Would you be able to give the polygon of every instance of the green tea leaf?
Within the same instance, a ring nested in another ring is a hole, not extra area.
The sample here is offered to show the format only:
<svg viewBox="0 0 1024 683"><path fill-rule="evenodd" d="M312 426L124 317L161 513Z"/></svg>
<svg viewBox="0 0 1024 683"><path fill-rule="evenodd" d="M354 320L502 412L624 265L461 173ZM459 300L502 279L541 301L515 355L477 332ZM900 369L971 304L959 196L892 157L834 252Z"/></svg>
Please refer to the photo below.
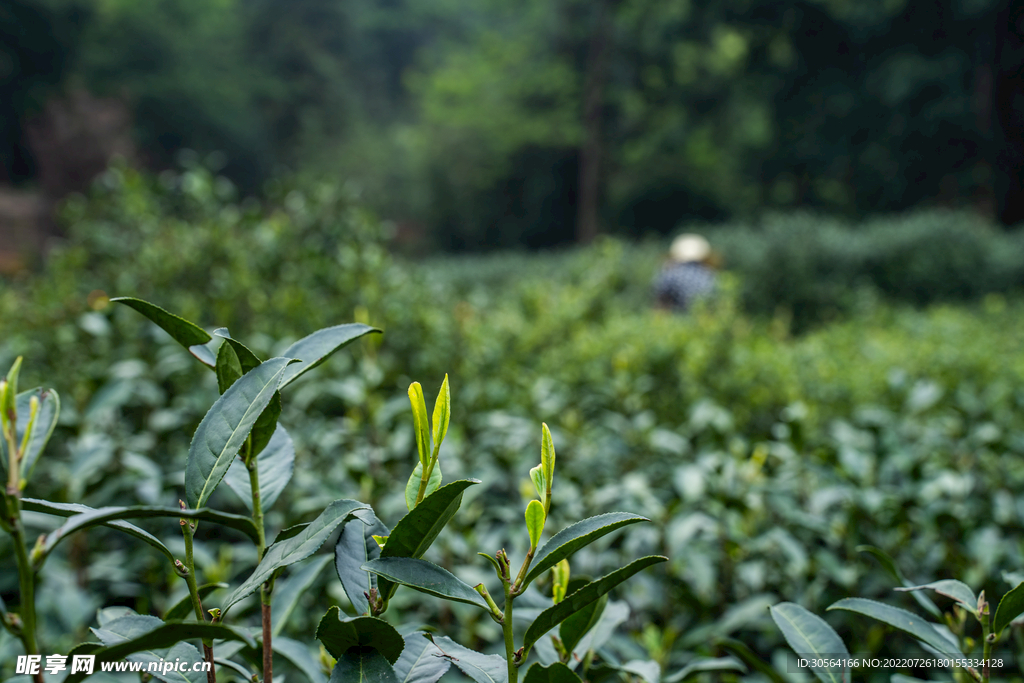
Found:
<svg viewBox="0 0 1024 683"><path fill-rule="evenodd" d="M286 358L276 358L267 361L238 380L218 399L199 425L191 443L185 475L186 497L189 507L195 508L202 507L216 488L247 438L256 421L275 395L283 373L290 360Z"/></svg>
<svg viewBox="0 0 1024 683"><path fill-rule="evenodd" d="M941 580L927 584L916 586L899 587L894 590L905 592L930 589L941 595L951 598L957 602L971 613L977 616L978 599L967 585L957 580Z"/></svg>
<svg viewBox="0 0 1024 683"><path fill-rule="evenodd" d="M19 446L23 443L26 430L32 428L21 456L20 467L20 477L26 480L30 479L38 459L48 442L58 421L60 409L60 401L58 393L51 389L36 388L17 394L14 402L17 415L17 423L15 427L15 441ZM7 441L0 437L0 459L6 472L8 465ZM39 402L35 418L29 426L31 397L35 397Z"/></svg>
<svg viewBox="0 0 1024 683"><path fill-rule="evenodd" d="M413 414L416 441L421 467L427 468L431 454L430 429L427 416L424 396L421 385L417 382L413 382L408 389L408 393Z"/></svg>
<svg viewBox="0 0 1024 683"><path fill-rule="evenodd" d="M524 639L525 652L528 653L533 644L549 630L610 591L616 586L643 569L669 559L663 556L647 556L636 560L621 568L605 576L595 580L566 596L564 600L540 613L527 630Z"/></svg>
<svg viewBox="0 0 1024 683"><path fill-rule="evenodd" d="M552 487L555 464L555 452L550 431L546 423L542 423L542 440L541 461L545 478L545 483L548 488Z"/></svg>
<svg viewBox="0 0 1024 683"><path fill-rule="evenodd" d="M477 606L489 612L490 609L483 597L468 585L443 568L425 560L405 557L382 557L368 562L362 568L385 578L394 583L405 585L416 590L445 599Z"/></svg>
<svg viewBox="0 0 1024 683"><path fill-rule="evenodd" d="M536 662L528 669L525 677L522 683L582 683L580 677L567 666L561 662L557 662L548 666L543 666L540 662Z"/></svg>
<svg viewBox="0 0 1024 683"><path fill-rule="evenodd" d="M190 595L186 595L165 612L164 617L164 621L169 621L186 620L193 614L194 610ZM200 598L203 599L216 590L229 587L228 583L209 583L198 587L197 592Z"/></svg>
<svg viewBox="0 0 1024 683"><path fill-rule="evenodd" d="M798 657L815 659L813 658L849 658L848 650L838 635L827 622L796 603L785 602L769 607L771 616ZM811 666L813 672L824 683L846 683L849 679L849 668L844 666L834 667Z"/></svg>
<svg viewBox="0 0 1024 683"><path fill-rule="evenodd" d="M598 622L603 614L608 601L608 596L604 595L564 620L559 627L559 636L566 651L571 653L585 636Z"/></svg>
<svg viewBox="0 0 1024 683"><path fill-rule="evenodd" d="M397 683L397 678L391 664L374 648L356 648L348 651L338 659L328 683Z"/></svg>
<svg viewBox="0 0 1024 683"><path fill-rule="evenodd" d="M538 498L543 501L546 494L546 484L543 471L543 465L538 465L530 470L530 476L535 488Z"/></svg>
<svg viewBox="0 0 1024 683"><path fill-rule="evenodd" d="M747 668L741 662L731 657L713 658L697 657L681 669L668 677L662 678L662 683L680 683L695 674L703 672L718 671L735 671L746 674Z"/></svg>
<svg viewBox="0 0 1024 683"><path fill-rule="evenodd" d="M911 635L944 655L952 657L961 657L957 645L949 640L937 630L935 625L911 612L872 600L861 598L846 598L831 605L827 610L840 609L865 615L886 623Z"/></svg>
<svg viewBox="0 0 1024 683"><path fill-rule="evenodd" d="M527 506L525 513L526 526L530 540L530 544L531 549L535 549L538 545L545 525L546 517L544 510L544 504L537 500L531 500Z"/></svg>
<svg viewBox="0 0 1024 683"><path fill-rule="evenodd" d="M115 297L109 302L127 305L151 320L165 331L176 341L183 346L199 360L211 368L215 366L215 361L210 351L203 346L213 339L207 332L195 324L169 312L162 308L151 303L132 297Z"/></svg>
<svg viewBox="0 0 1024 683"><path fill-rule="evenodd" d="M447 637L433 637L432 641L443 652L445 657L449 659L465 674L478 683L507 683L508 679L507 663L505 659L499 655L485 655L464 647Z"/></svg>
<svg viewBox="0 0 1024 683"><path fill-rule="evenodd" d="M332 354L359 338L368 334L381 333L381 330L359 323L349 323L321 329L299 340L287 348L281 356L300 360L286 370L281 389L290 384L299 377L327 360Z"/></svg>
<svg viewBox="0 0 1024 683"><path fill-rule="evenodd" d="M245 631L219 623L171 622L158 626L129 639L96 649L90 654L96 654L95 670L99 671L103 663L123 660L133 653L170 648L183 640L198 639L212 639L240 641L251 647L257 647L254 639ZM77 672L68 676L63 683L78 683L90 674L83 672Z"/></svg>
<svg viewBox="0 0 1024 683"><path fill-rule="evenodd" d="M893 559L881 549L868 545L860 545L855 548L859 552L865 552L873 555L896 582L905 587L914 586L913 582L908 581ZM920 592L915 591L910 594L920 606L937 618L942 618L942 612L928 596Z"/></svg>
<svg viewBox="0 0 1024 683"><path fill-rule="evenodd" d="M277 429L264 450L258 455L256 460L261 506L264 512L269 510L285 489L293 474L295 458L294 444L289 434L281 425L277 425ZM234 458L222 480L238 497L248 509L252 511L252 492L248 470L240 459Z"/></svg>
<svg viewBox="0 0 1024 683"><path fill-rule="evenodd" d="M310 683L327 683L327 677L322 673L319 657L312 653L305 643L281 636L274 633L271 648L274 653L282 656L306 676Z"/></svg>
<svg viewBox="0 0 1024 683"><path fill-rule="evenodd" d="M432 417L432 440L434 450L438 450L446 435L450 419L450 404L451 402L448 375L446 374L443 381L438 395L436 399Z"/></svg>
<svg viewBox="0 0 1024 683"><path fill-rule="evenodd" d="M380 557L405 557L420 558L429 547L460 506L464 490L470 486L481 482L474 479L454 481L441 487L431 495L423 499L420 504L401 519L389 535L386 545L382 548ZM397 585L385 579L378 579L378 589L384 599L389 599L397 589Z"/></svg>
<svg viewBox="0 0 1024 683"><path fill-rule="evenodd" d="M416 501L423 474L423 464L417 463L412 474L409 479L405 491L405 496L407 509L411 511L416 505ZM440 462L436 462L431 473L425 490L424 497L428 496L440 487L442 480L442 476Z"/></svg>
<svg viewBox="0 0 1024 683"><path fill-rule="evenodd" d="M251 370L261 365L262 361L246 346L231 336L227 328L222 327L213 332L213 336L223 339L231 348L234 351L243 375L247 373Z"/></svg>
<svg viewBox="0 0 1024 683"><path fill-rule="evenodd" d="M272 634L274 642L282 630L304 594L331 560L330 556L320 556L311 560L298 571L290 575L284 580L278 580L275 584L272 596ZM272 642L272 647L276 648L276 643Z"/></svg>
<svg viewBox="0 0 1024 683"><path fill-rule="evenodd" d="M450 668L450 661L444 657L438 647L421 632L415 632L405 636L405 646L400 657L394 664L394 671L400 683L436 683Z"/></svg>
<svg viewBox="0 0 1024 683"><path fill-rule="evenodd" d="M1004 595L999 602L994 618L994 632L998 638L1004 628L1010 624L1015 618L1024 612L1024 583L1020 583Z"/></svg>
<svg viewBox="0 0 1024 683"><path fill-rule="evenodd" d="M317 551L337 527L359 510L368 510L368 506L357 501L342 499L333 502L312 522L295 536L276 542L267 549L263 558L250 577L235 591L222 608L224 614L233 605L256 590L280 568L299 562Z"/></svg>
<svg viewBox="0 0 1024 683"><path fill-rule="evenodd" d="M722 648L738 657L749 666L766 677L772 683L790 683L788 679L781 674L776 669L765 662L744 643L732 638L720 638L713 641L714 645Z"/></svg>
<svg viewBox="0 0 1024 683"><path fill-rule="evenodd" d="M377 576L362 569L363 564L380 556L380 546L374 538L375 535L387 536L389 530L376 516L369 512L362 518L353 518L345 523L335 548L335 567L343 588L357 614L368 614L370 610L366 596L372 588L377 588Z"/></svg>
<svg viewBox="0 0 1024 683"><path fill-rule="evenodd" d="M222 343L218 351L216 358L215 373L217 377L219 393L223 394L232 384L243 376L243 372L238 357L231 344L226 343Z"/></svg>
<svg viewBox="0 0 1024 683"><path fill-rule="evenodd" d="M336 658L340 658L349 648L358 648L373 647L387 658L388 662L393 663L397 661L405 645L405 641L396 629L387 622L377 617L365 616L350 618L340 618L340 608L333 606L322 616L316 631L316 638L321 641L329 653Z"/></svg>
<svg viewBox="0 0 1024 683"><path fill-rule="evenodd" d="M524 588L561 560L568 557L581 548L611 532L623 526L651 520L635 514L620 512L612 512L589 518L573 524L554 535L538 552L531 568L524 581Z"/></svg>

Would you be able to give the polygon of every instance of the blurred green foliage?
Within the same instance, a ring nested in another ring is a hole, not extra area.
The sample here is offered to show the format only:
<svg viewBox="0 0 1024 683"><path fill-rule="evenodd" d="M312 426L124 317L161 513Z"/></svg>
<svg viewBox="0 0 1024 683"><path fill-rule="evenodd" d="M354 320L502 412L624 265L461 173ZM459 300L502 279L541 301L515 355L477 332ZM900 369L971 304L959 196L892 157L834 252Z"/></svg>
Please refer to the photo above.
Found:
<svg viewBox="0 0 1024 683"><path fill-rule="evenodd" d="M988 271L1014 236L997 236L954 215L922 214L868 224L852 235L831 224L821 227L819 243L807 240L811 217L783 219L749 235L773 246L761 260L721 241L738 272L727 274L719 297L687 318L651 311L648 287L661 258L661 246L633 247L609 240L576 252L405 262L389 257L379 225L336 189L277 186L266 203L235 203L230 185L197 167L153 180L128 169L111 169L90 197L67 204L69 240L51 255L46 275L5 282L0 299L0 366L16 354L25 354L24 387L49 377L65 403L36 495L91 504L173 503L179 496L190 435L218 391L212 380L165 334L129 311L104 306L104 295L137 294L210 327L226 325L264 358L321 325L357 320L385 329L383 338L364 341L297 385L281 419L296 442L298 464L292 487L266 515L276 529L303 520L330 500L346 496L369 502L385 517L406 509L401 487L416 451L406 393L411 376L436 386L447 372L452 386L451 427L443 448L446 478L477 477L489 483L470 493L453 524L466 533L443 533L428 556L470 581L490 570L468 548L497 546L533 491L526 473L536 457L536 423L549 424L559 456L560 486L551 505L552 526L614 508L646 515L658 523L580 553L572 571L597 576L627 556L663 551L672 563L637 579L620 593L633 613L606 648L609 661L654 660L667 676L698 655L722 654L731 635L783 670L786 647L763 607L787 599L817 610L853 593L909 605L857 545L868 543L888 552L914 582L954 576L996 595L1006 591L1002 575L1024 564L1024 410L1021 306L1013 292L988 294L968 305L910 309L919 282L959 276L961 255ZM51 644L82 635L98 607L127 603L142 613L174 603L184 589L158 559L99 529L49 560L39 594ZM839 308L849 283L882 273L838 321L794 337L783 309L803 299L768 303L773 274L792 265L803 279L798 294L832 281ZM393 606L408 621L439 623L462 642L485 649L501 640L495 623L457 605L439 611L401 593ZM934 274L907 268L901 282L884 278L927 244L924 225L957 239ZM234 578L246 567L246 544L213 555L199 530L196 559L209 579ZM883 652L884 633L828 615L853 652ZM830 273L818 254L844 251L855 240L891 240L889 250L856 249ZM306 615L321 614L328 603L347 604L339 592L312 590ZM1006 291L1007 283L994 273L974 293ZM9 661L18 644L0 639L0 660ZM245 510L225 489L217 507ZM291 628L307 636L316 625L300 616ZM11 572L0 574L0 596L13 592ZM174 547L177 527L155 532ZM743 311L745 299L766 315Z"/></svg>

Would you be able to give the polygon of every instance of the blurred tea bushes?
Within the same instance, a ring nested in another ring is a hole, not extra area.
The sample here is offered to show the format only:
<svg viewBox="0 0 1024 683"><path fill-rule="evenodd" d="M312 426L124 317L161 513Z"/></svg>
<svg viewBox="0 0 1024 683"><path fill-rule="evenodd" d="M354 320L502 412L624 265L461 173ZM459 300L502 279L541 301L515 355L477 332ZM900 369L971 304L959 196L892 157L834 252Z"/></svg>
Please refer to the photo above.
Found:
<svg viewBox="0 0 1024 683"><path fill-rule="evenodd" d="M536 423L551 425L563 482L550 508L554 526L613 508L646 515L658 522L641 532L597 544L574 559L574 573L598 575L629 554L664 552L672 563L639 578L621 592L632 608L624 633L605 647L622 661L654 659L667 676L698 654L721 654L721 638L736 636L768 662L785 648L764 606L785 599L817 610L852 593L890 598L885 574L856 546L869 543L890 553L912 581L957 576L975 587L1004 593L1002 574L1024 564L1024 375L1022 307L1007 284L977 285L971 305L909 309L881 278L834 322L792 337L799 291L818 292L816 282L830 277L843 297L880 258L894 277L912 277L912 261L900 276L898 251L862 249L828 270L823 266L843 241L926 240L926 226L977 241L983 271L1017 238L958 223L954 215L924 214L870 224L854 235L825 222L818 236L808 218L713 237L738 272L726 274L719 298L686 318L651 311L648 286L661 258L659 245L628 246L610 240L583 251L403 262L389 257L381 226L334 188L274 187L266 203L236 202L230 186L197 168L153 179L115 167L89 197L67 205L68 239L51 253L44 275L6 282L0 295L0 365L18 353L27 356L24 385L49 377L67 404L48 456L61 464L40 481L40 496L89 504L172 503L178 498L191 434L217 393L216 385L159 329L105 303L107 295L138 295L210 327L225 325L266 358L317 327L359 319L386 330L298 383L281 419L295 440L299 465L291 489L267 512L269 524L290 525L336 497L359 498L387 516L405 509L400 485L416 455L405 389L413 376L435 385L448 372L453 389L451 429L444 445L445 478L472 476L493 483L470 493L453 525L464 532L442 534L429 557L471 579L487 570L468 549L497 544L531 492L525 474L536 455ZM81 634L100 605L129 604L141 612L167 607L183 590L156 559L97 529L49 562L44 582L65 597L47 608L48 643ZM495 624L454 608L439 615L400 595L394 605L410 619L441 624L463 642L483 649L501 639ZM208 552L200 529L195 559L211 579L238 577L249 550ZM876 652L883 644L878 631L857 632L830 616L853 651ZM806 287L770 306L756 301L801 276ZM320 614L328 602L346 603L342 594L311 591L309 614ZM944 269L971 250L948 248ZM0 596L15 589L9 573L2 574ZM777 284L756 273L776 264ZM222 490L220 506L244 508ZM299 617L294 629L316 628ZM4 656L17 645L0 640Z"/></svg>

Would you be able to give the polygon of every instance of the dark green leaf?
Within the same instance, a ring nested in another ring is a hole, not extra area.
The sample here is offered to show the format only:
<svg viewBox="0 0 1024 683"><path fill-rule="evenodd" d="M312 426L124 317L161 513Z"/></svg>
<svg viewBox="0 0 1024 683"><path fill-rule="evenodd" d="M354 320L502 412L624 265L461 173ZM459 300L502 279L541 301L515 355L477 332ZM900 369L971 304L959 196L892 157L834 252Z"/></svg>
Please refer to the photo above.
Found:
<svg viewBox="0 0 1024 683"><path fill-rule="evenodd" d="M250 349L240 342L231 337L230 333L227 328L219 328L213 332L213 336L223 339L234 351L243 375L247 373L251 370L259 366L262 362Z"/></svg>
<svg viewBox="0 0 1024 683"><path fill-rule="evenodd" d="M264 450L257 457L257 467L261 504L261 508L265 511L271 507L286 487L294 472L295 453L293 441L283 426L277 425L276 431ZM241 500L250 511L252 510L252 493L248 469L240 459L234 458L222 480Z"/></svg>
<svg viewBox="0 0 1024 683"><path fill-rule="evenodd" d="M535 642L549 630L607 593L613 588L641 570L658 563L666 561L668 558L661 556L647 556L636 560L621 568L584 586L571 594L567 595L563 601L541 612L527 630L524 639L524 646L527 653Z"/></svg>
<svg viewBox="0 0 1024 683"><path fill-rule="evenodd" d="M132 297L117 297L109 300L114 303L121 303L134 309L148 318L164 330L176 341L187 349L202 362L210 367L214 367L215 363L211 352L203 347L213 338L198 326L151 303Z"/></svg>
<svg viewBox="0 0 1024 683"><path fill-rule="evenodd" d="M731 657L715 658L698 657L696 658L674 674L662 679L662 683L678 683L697 673L712 671L737 671L745 674L747 669L741 662Z"/></svg>
<svg viewBox="0 0 1024 683"><path fill-rule="evenodd" d="M303 673L311 683L326 683L327 677L323 674L318 660L304 643L280 636L275 633L272 640L272 648L273 652L282 656Z"/></svg>
<svg viewBox="0 0 1024 683"><path fill-rule="evenodd" d="M276 431L282 408L282 401L279 389L274 394L270 402L262 412L254 424L250 434L251 448L251 453L250 457L259 455L268 445Z"/></svg>
<svg viewBox="0 0 1024 683"><path fill-rule="evenodd" d="M335 549L335 567L343 588L357 614L368 614L370 610L366 594L378 585L376 575L361 569L363 564L380 556L380 548L373 535L385 536L389 534L387 527L372 513L366 517L369 523L357 517L345 523Z"/></svg>
<svg viewBox="0 0 1024 683"><path fill-rule="evenodd" d="M862 598L848 598L839 601L830 606L827 610L840 609L865 615L886 623L912 635L927 645L943 654L952 657L957 657L961 656L955 643L951 642L937 630L935 626L923 618L908 611L875 601Z"/></svg>
<svg viewBox="0 0 1024 683"><path fill-rule="evenodd" d="M563 663L557 662L548 666L544 666L539 662L534 664L528 669L525 677L522 683L581 683L579 676Z"/></svg>
<svg viewBox="0 0 1024 683"><path fill-rule="evenodd" d="M1015 618L1024 612L1024 583L1020 583L1004 595L1000 601L996 610L994 618L994 632L998 638L1004 628L1010 624Z"/></svg>
<svg viewBox="0 0 1024 683"><path fill-rule="evenodd" d="M859 552L865 552L874 556L891 577L902 586L906 587L913 586L912 582L908 581L893 559L881 549L868 545L860 545L855 548ZM910 594L920 606L937 618L942 618L942 612L927 595L915 591Z"/></svg>
<svg viewBox="0 0 1024 683"><path fill-rule="evenodd" d="M168 609L164 616L164 621L169 621L186 620L194 611L190 595L186 595L174 605ZM198 594L201 600L216 590L229 587L228 583L209 583L198 587Z"/></svg>
<svg viewBox="0 0 1024 683"><path fill-rule="evenodd" d="M435 644L428 639L420 631L404 636L405 646L400 657L394 664L394 670L398 679L399 683L436 683L448 670L450 666L450 661L444 657Z"/></svg>
<svg viewBox="0 0 1024 683"><path fill-rule="evenodd" d="M831 626L821 618L795 603L784 602L769 608L772 618L797 656L802 658L839 659L849 659L848 649ZM849 668L844 666L829 667L811 666L812 670L823 683L846 683L849 679Z"/></svg>
<svg viewBox="0 0 1024 683"><path fill-rule="evenodd" d="M189 507L195 508L202 507L218 485L248 436L259 416L271 401L278 388L283 373L290 360L285 358L276 358L267 361L238 380L218 399L197 428L190 447L185 477L186 497Z"/></svg>
<svg viewBox="0 0 1024 683"><path fill-rule="evenodd" d="M88 507L75 504L55 503L38 499L26 498L21 501L23 509L35 512L42 512L63 517L77 516L81 513L96 515L87 519L79 520L73 528L66 529L64 533L99 524L105 524L114 520L168 517L194 519L212 522L241 532L257 543L259 535L252 521L249 517L204 508L184 511L177 507L163 506L110 507L84 510L78 509ZM50 535L56 534L59 529Z"/></svg>
<svg viewBox="0 0 1024 683"><path fill-rule="evenodd" d="M573 524L554 535L538 552L531 568L524 581L524 588L561 560L568 557L581 548L611 532L623 526L651 520L635 514L620 512L612 512L589 518Z"/></svg>
<svg viewBox="0 0 1024 683"><path fill-rule="evenodd" d="M20 475L22 479L29 480L40 455L47 444L57 423L60 409L59 395L52 389L35 388L18 394L15 401L17 415L16 434L16 444L21 444L31 416L30 405L31 399L34 395L39 402L36 416L32 423L30 436L20 460ZM6 471L8 464L7 444L5 439L0 439L0 458Z"/></svg>
<svg viewBox="0 0 1024 683"><path fill-rule="evenodd" d="M407 483L405 494L407 509L411 511L415 506L421 484L423 473L423 467L418 461ZM440 462L436 462L432 470L424 493L424 497L428 496L438 489L442 481L442 475Z"/></svg>
<svg viewBox="0 0 1024 683"><path fill-rule="evenodd" d="M925 589L930 589L941 595L948 597L954 600L973 614L977 615L977 608L978 602L977 598L971 589L965 584L956 580L941 580L927 584L916 586L899 587L894 590L901 591L915 591Z"/></svg>
<svg viewBox="0 0 1024 683"><path fill-rule="evenodd" d="M772 683L789 683L789 680L779 673L776 669L765 662L745 644L738 640L731 638L721 638L714 641L714 644L737 656L749 666L762 674Z"/></svg>
<svg viewBox="0 0 1024 683"><path fill-rule="evenodd" d="M331 559L327 555L312 559L307 565L284 580L276 582L273 593L272 612L272 634L275 638L283 629L303 594L313 583ZM276 648L276 641L272 646Z"/></svg>
<svg viewBox="0 0 1024 683"><path fill-rule="evenodd" d="M329 653L336 658L340 658L350 648L372 647L379 651L392 664L397 661L405 645L405 641L399 632L387 622L377 617L363 616L341 619L339 607L335 606L330 608L320 621L316 631L316 638L321 641Z"/></svg>
<svg viewBox="0 0 1024 683"><path fill-rule="evenodd" d="M381 332L381 330L359 323L349 323L321 329L294 343L282 353L283 357L298 359L302 361L289 367L281 384L282 389L303 374L319 365L337 351L364 335Z"/></svg>
<svg viewBox="0 0 1024 683"><path fill-rule="evenodd" d="M243 373L238 357L231 345L227 343L222 343L217 353L215 371L218 382L219 393L222 394L236 381L242 377Z"/></svg>
<svg viewBox="0 0 1024 683"><path fill-rule="evenodd" d="M225 614L230 607L256 590L273 575L276 570L302 560L316 552L338 526L358 510L369 509L366 505L357 501L343 499L332 502L318 517L295 536L276 542L267 549L263 558L250 577L235 591L222 608Z"/></svg>
<svg viewBox="0 0 1024 683"><path fill-rule="evenodd" d="M442 487L429 496L424 498L419 505L400 520L391 533L379 557L406 557L419 558L429 547L460 506L464 490L480 481L473 479L455 481ZM389 599L397 588L396 584L386 580L378 579L378 589L384 599Z"/></svg>
<svg viewBox="0 0 1024 683"><path fill-rule="evenodd" d="M433 637L432 640L446 658L450 659L461 671L478 683L508 683L507 661L499 655L485 655L464 647L447 637Z"/></svg>
<svg viewBox="0 0 1024 683"><path fill-rule="evenodd" d="M372 648L358 648L349 651L339 658L332 672L329 683L397 683L397 678L392 667L384 657L376 650Z"/></svg>
<svg viewBox="0 0 1024 683"><path fill-rule="evenodd" d="M477 606L486 611L490 609L483 597L471 587L443 568L425 560L405 557L382 557L368 562L361 567L393 582L408 586L419 591L445 599Z"/></svg>
<svg viewBox="0 0 1024 683"><path fill-rule="evenodd" d="M608 595L604 595L564 620L559 627L559 636L567 652L572 652L587 633L597 624L605 609L608 599Z"/></svg>
<svg viewBox="0 0 1024 683"><path fill-rule="evenodd" d="M254 640L246 631L221 624L186 622L173 622L164 624L128 640L96 649L93 653L96 657L94 669L99 670L103 663L122 660L134 653L169 648L181 641L192 639L213 639L242 641L251 647L257 646ZM89 675L81 671L67 677L63 683L77 683Z"/></svg>

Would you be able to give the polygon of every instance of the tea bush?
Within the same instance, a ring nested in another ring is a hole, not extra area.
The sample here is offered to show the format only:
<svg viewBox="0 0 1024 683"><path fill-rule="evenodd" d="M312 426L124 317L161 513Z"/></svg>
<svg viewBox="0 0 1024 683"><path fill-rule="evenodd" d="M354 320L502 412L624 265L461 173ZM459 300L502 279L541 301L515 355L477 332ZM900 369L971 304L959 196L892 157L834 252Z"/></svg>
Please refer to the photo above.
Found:
<svg viewBox="0 0 1024 683"><path fill-rule="evenodd" d="M452 425L440 451L446 480L473 476L487 483L467 489L460 513L425 556L473 585L488 577L470 549L502 547L522 558L529 548L526 534L506 540L532 494L538 422L548 423L559 455L560 484L552 496L550 529L614 508L647 517L655 522L576 553L573 572L598 577L640 555L667 554L670 563L635 576L603 610L619 634L600 645L601 660L651 683L678 674L711 676L686 666L732 653L749 673L718 672L715 677L785 677L787 646L764 607L787 600L817 611L854 594L910 605L861 545L879 547L916 583L954 577L992 596L1016 586L1024 538L1021 305L1004 285L979 285L973 293L1000 290L967 306L938 305L921 311L865 293L851 299L846 318L793 337L786 316L751 316L743 310L754 286L741 267L726 277L720 297L688 318L650 311L648 286L661 258L659 245L627 246L610 240L578 252L402 262L388 257L379 225L332 190L280 189L272 202L240 205L216 197L216 182L198 171L154 183L125 169L112 171L99 195L72 205L69 242L52 255L46 276L7 284L0 299L0 361L25 354L24 385L52 383L62 395L62 417L49 447L53 467L33 480L37 497L99 505L173 503L181 496L182 464L166 454L187 452L192 433L218 394L217 383L165 334L128 309L108 305L104 294L138 294L211 329L224 324L260 358L278 357L295 339L323 325L353 319L383 329L295 384L280 416L296 444L295 478L265 519L272 529L308 520L335 498L370 503L381 519L399 519L406 508L404 488L416 444L405 391L414 377L434 386L450 376ZM117 537L98 529L50 557L42 580L62 597L40 605L46 642L65 648L84 638L98 608L124 603L141 613L161 613L184 595L173 572ZM458 603L437 607L399 591L389 610L404 622L436 624L456 641L484 651L501 651L502 630L483 612ZM200 534L195 541L195 565L211 582L243 580L255 562L251 548ZM308 639L330 603L351 610L349 598L322 572L310 578L283 636ZM830 614L829 620L857 653L884 652L883 631ZM0 574L0 596L17 595L16 577ZM0 640L0 662L21 650L16 640ZM217 504L245 515L244 505L225 496ZM809 266L808 284L832 276ZM845 266L837 266L839 283L857 280ZM920 232L932 217L905 219ZM724 235L715 241L735 264ZM887 679L890 672L870 671L869 680ZM835 285L834 297L847 297L847 285Z"/></svg>

